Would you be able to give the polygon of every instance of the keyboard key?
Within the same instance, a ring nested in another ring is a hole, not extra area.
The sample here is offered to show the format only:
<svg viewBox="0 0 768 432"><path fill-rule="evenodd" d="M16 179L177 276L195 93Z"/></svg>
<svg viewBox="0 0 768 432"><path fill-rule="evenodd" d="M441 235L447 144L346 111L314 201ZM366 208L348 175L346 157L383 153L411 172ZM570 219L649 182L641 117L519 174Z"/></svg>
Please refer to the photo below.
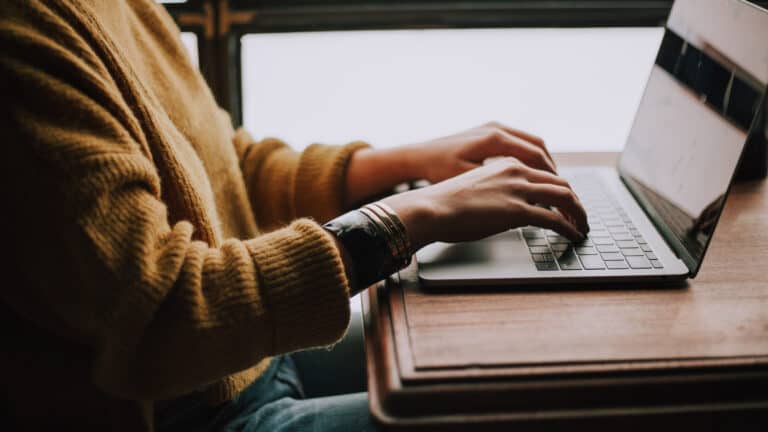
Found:
<svg viewBox="0 0 768 432"><path fill-rule="evenodd" d="M621 269L627 269L629 268L626 262L622 260L623 261L606 261L606 265L608 269L614 270Z"/></svg>
<svg viewBox="0 0 768 432"><path fill-rule="evenodd" d="M648 259L644 256L629 256L625 258L632 269L651 269L652 266Z"/></svg>
<svg viewBox="0 0 768 432"><path fill-rule="evenodd" d="M650 261L653 267L658 269L662 269L664 267L658 259L651 259Z"/></svg>
<svg viewBox="0 0 768 432"><path fill-rule="evenodd" d="M624 261L624 256L620 253L602 253L601 256L603 260L608 261Z"/></svg>
<svg viewBox="0 0 768 432"><path fill-rule="evenodd" d="M553 261L547 261L545 262L537 262L535 263L537 270L544 271L554 271L558 270L557 264Z"/></svg>
<svg viewBox="0 0 768 432"><path fill-rule="evenodd" d="M536 229L523 229L523 234L524 238L529 239L539 238L543 238L544 236L543 232L540 231L542 230Z"/></svg>
<svg viewBox="0 0 768 432"><path fill-rule="evenodd" d="M610 233L615 234L621 233L625 234L629 233L628 232L626 228L622 226L623 227L609 227L608 230Z"/></svg>
<svg viewBox="0 0 768 432"><path fill-rule="evenodd" d="M617 234L613 234L613 239L617 241L625 241L634 240L633 236L632 236L627 233L615 233Z"/></svg>
<svg viewBox="0 0 768 432"><path fill-rule="evenodd" d="M636 243L635 242L631 240L626 240L628 241L616 241L616 245L620 248L634 248L638 247Z"/></svg>
<svg viewBox="0 0 768 432"><path fill-rule="evenodd" d="M636 236L635 239L636 242L637 240L637 243L642 245L643 244L647 244L647 242L644 238L640 236Z"/></svg>
<svg viewBox="0 0 768 432"><path fill-rule="evenodd" d="M554 244L550 245L550 249L551 248L553 252L563 252L571 248L571 244L557 243L559 244Z"/></svg>
<svg viewBox="0 0 768 432"><path fill-rule="evenodd" d="M658 260L657 256L653 253L652 252L648 252L647 254L646 252L646 257L650 260Z"/></svg>
<svg viewBox="0 0 768 432"><path fill-rule="evenodd" d="M584 269L591 270L604 269L605 265L598 255L580 255L580 259Z"/></svg>
<svg viewBox="0 0 768 432"><path fill-rule="evenodd" d="M548 253L544 254L545 253L534 253L536 254L532 254L532 259L533 257L534 262L542 262L555 261L554 257L552 254Z"/></svg>
<svg viewBox="0 0 768 432"><path fill-rule="evenodd" d="M541 254L550 253L550 251L548 247L544 246L536 246L534 247L530 247L529 249L532 254Z"/></svg>
<svg viewBox="0 0 768 432"><path fill-rule="evenodd" d="M651 247L647 244L641 244L640 246L643 251L646 252L652 252L652 251Z"/></svg>
<svg viewBox="0 0 768 432"><path fill-rule="evenodd" d="M531 239L526 239L528 246L547 246L548 244L545 238L533 238Z"/></svg>
<svg viewBox="0 0 768 432"><path fill-rule="evenodd" d="M577 254L580 255L593 255L597 254L597 252L594 247L585 247L581 246L575 248Z"/></svg>
<svg viewBox="0 0 768 432"><path fill-rule="evenodd" d="M588 235L592 238L605 237L611 237L610 233L608 231L602 230L591 230Z"/></svg>
<svg viewBox="0 0 768 432"><path fill-rule="evenodd" d="M613 220L604 219L604 224L608 227L624 227L624 222L619 219Z"/></svg>
<svg viewBox="0 0 768 432"><path fill-rule="evenodd" d="M597 250L602 253L603 252L619 252L619 248L614 245L597 245Z"/></svg>
<svg viewBox="0 0 768 432"><path fill-rule="evenodd" d="M553 236L547 236L547 238L550 244L566 243L570 243L570 241L566 238L560 235L555 235Z"/></svg>
<svg viewBox="0 0 768 432"><path fill-rule="evenodd" d="M645 254L641 249L637 248L626 248L621 250L622 254L625 256L645 256Z"/></svg>
<svg viewBox="0 0 768 432"><path fill-rule="evenodd" d="M639 231L635 229L630 229L630 234L631 234L635 237L641 237L641 235Z"/></svg>
<svg viewBox="0 0 768 432"><path fill-rule="evenodd" d="M610 238L603 238L599 237L597 238L593 238L592 241L595 245L613 245L614 241Z"/></svg>
<svg viewBox="0 0 768 432"><path fill-rule="evenodd" d="M577 257L572 251L568 251L561 256L558 260L559 265L562 270L580 270L581 266Z"/></svg>

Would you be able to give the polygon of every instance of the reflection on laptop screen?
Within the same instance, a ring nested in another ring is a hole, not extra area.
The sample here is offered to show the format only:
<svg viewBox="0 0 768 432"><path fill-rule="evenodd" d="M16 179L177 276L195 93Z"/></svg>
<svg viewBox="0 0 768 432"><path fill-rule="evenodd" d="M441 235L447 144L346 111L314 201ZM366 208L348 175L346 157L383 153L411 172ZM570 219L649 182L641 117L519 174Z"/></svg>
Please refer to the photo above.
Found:
<svg viewBox="0 0 768 432"><path fill-rule="evenodd" d="M713 0L704 7L697 0L678 0L673 7L659 52L619 164L622 178L675 249L688 264L698 269L751 128L763 103L768 75L768 12L740 0Z"/></svg>

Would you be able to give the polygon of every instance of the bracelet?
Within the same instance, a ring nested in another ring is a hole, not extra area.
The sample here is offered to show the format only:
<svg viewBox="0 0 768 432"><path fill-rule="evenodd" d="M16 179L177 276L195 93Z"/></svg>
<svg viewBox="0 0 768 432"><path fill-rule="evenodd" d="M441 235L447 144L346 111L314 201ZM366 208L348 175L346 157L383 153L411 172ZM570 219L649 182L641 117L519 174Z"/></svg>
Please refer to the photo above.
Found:
<svg viewBox="0 0 768 432"><path fill-rule="evenodd" d="M398 257L400 254L400 250L399 246L395 240L396 235L387 223L382 220L380 215L376 211L365 206L358 210L363 214L380 230L386 241L386 244L392 257Z"/></svg>
<svg viewBox="0 0 768 432"><path fill-rule="evenodd" d="M351 211L342 215L323 225L326 230L335 235L339 242L343 245L352 261L352 268L350 272L352 295L378 281L383 279L405 267L410 263L413 252L403 223L390 207L382 203L373 203L365 206L358 210Z"/></svg>
<svg viewBox="0 0 768 432"><path fill-rule="evenodd" d="M400 241L402 241L404 257L407 261L406 266L410 263L411 258L414 253L406 228L402 221L391 207L383 202L377 202L372 205L376 205L389 215L389 220L395 224L400 234Z"/></svg>
<svg viewBox="0 0 768 432"><path fill-rule="evenodd" d="M404 226L399 218L393 210L387 205L380 202L365 205L361 210L388 233L388 241L392 250L394 251L393 255L395 260L401 262L401 266L404 267L410 263L412 253L409 239ZM370 217L371 213L376 217Z"/></svg>

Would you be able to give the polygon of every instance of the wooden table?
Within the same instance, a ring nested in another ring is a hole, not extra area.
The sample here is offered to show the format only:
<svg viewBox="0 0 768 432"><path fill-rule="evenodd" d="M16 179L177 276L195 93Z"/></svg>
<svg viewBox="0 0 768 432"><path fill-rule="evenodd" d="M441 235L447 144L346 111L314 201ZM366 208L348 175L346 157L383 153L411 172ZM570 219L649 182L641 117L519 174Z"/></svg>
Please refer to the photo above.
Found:
<svg viewBox="0 0 768 432"><path fill-rule="evenodd" d="M514 287L495 289L424 292L420 289L415 265L368 292L363 298L370 407L376 419L387 428L399 430L573 430L584 425L599 430L646 430L652 426L695 426L699 430L743 430L768 430L768 246L768 188L765 181L735 184L699 276L682 287L620 286L590 289ZM559 164L612 164L617 156L611 153L557 155Z"/></svg>

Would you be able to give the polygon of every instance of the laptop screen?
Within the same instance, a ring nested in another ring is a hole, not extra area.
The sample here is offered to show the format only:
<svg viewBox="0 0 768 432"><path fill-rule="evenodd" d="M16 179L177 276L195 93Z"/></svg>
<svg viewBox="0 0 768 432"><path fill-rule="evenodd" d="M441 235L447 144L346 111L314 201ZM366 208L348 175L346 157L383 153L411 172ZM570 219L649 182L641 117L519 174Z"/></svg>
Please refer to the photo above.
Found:
<svg viewBox="0 0 768 432"><path fill-rule="evenodd" d="M624 151L619 162L619 170L624 181L673 248L688 266L692 275L696 274L723 206L727 192L750 133L764 133L761 119L759 126L757 118L763 109L768 73L768 12L741 0L712 0L703 8L698 0L677 0L673 7L656 61L653 67Z"/></svg>

